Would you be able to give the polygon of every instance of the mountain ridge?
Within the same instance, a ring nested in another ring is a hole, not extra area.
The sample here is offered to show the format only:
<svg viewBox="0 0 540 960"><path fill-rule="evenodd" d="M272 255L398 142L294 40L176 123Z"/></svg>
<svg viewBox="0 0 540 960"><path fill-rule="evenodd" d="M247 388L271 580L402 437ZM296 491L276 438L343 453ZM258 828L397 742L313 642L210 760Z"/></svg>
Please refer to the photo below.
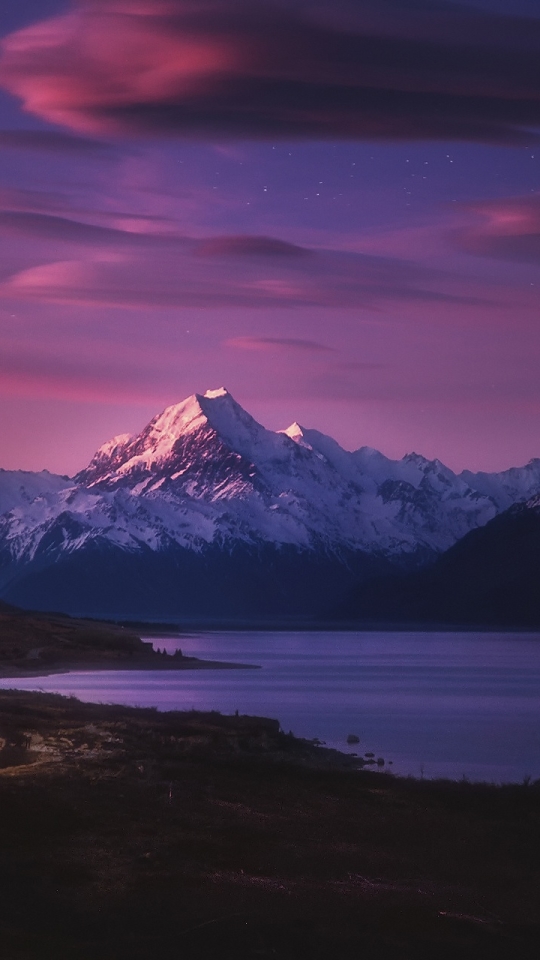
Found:
<svg viewBox="0 0 540 960"><path fill-rule="evenodd" d="M368 446L349 453L330 437L295 423L283 431L269 431L246 412L223 387L167 407L134 436L120 434L97 449L88 466L71 480L35 474L27 489L11 481L11 500L0 516L0 597L16 603L43 607L43 583L49 583L51 605L58 610L69 600L58 579L60 568L69 580L76 567L86 584L74 590L84 607L85 590L89 607L70 608L67 612L113 615L110 591L99 570L100 555L123 582L123 614L129 614L129 568L134 596L155 595L155 609L172 599L166 614L178 615L185 606L194 607L180 581L188 582L201 607L240 609L243 602L252 608L250 589L264 611L314 614L352 588L354 578L369 579L390 566L412 569L433 560L466 534L493 519L511 497L524 499L540 490L540 459L501 474L456 474L440 462L412 453L395 462ZM108 599L104 609L92 596L97 582ZM306 577L314 582L311 591L304 582Z"/></svg>

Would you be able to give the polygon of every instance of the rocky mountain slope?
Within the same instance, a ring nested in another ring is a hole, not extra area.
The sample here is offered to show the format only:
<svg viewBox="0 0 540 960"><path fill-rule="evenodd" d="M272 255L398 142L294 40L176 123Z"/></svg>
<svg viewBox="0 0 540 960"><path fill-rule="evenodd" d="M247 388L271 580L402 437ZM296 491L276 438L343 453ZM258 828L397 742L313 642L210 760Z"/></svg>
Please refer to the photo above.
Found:
<svg viewBox="0 0 540 960"><path fill-rule="evenodd" d="M329 437L296 424L277 434L262 427L223 388L193 396L158 415L137 436L121 435L103 445L74 480L34 473L26 483L0 472L0 506L6 504L0 518L0 595L8 601L36 607L112 616L211 617L315 615L329 603L342 597L353 584L397 566L418 566L430 561L470 531L483 526L508 504L540 491L540 460L501 474L455 474L438 461L411 454L396 462L367 447L349 453Z"/></svg>

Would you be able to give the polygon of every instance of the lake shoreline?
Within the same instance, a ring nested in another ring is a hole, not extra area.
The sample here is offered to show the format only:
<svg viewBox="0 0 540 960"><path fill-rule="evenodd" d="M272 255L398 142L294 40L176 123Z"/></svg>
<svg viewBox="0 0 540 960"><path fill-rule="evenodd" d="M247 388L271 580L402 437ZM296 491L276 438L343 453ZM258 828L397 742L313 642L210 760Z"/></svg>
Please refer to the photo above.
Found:
<svg viewBox="0 0 540 960"><path fill-rule="evenodd" d="M86 701L152 706L162 711L194 707L230 714L239 712L279 718L284 728L307 740L316 738L341 751L354 752L400 776L496 783L520 783L527 777L540 778L540 746L537 735L537 719L540 715L540 648L537 636L420 634L239 632L154 636L125 648L131 632L107 633L98 658L98 637L84 624L84 644L57 646L42 653L42 659L5 664L11 676L0 678L0 687L42 690L72 695ZM37 653L32 641L27 642L32 655ZM231 667L216 666L226 661Z"/></svg>
<svg viewBox="0 0 540 960"><path fill-rule="evenodd" d="M153 670L160 671L258 669L255 665L185 656L179 648L171 656L165 651L156 650L150 642L144 640L132 629L116 623L89 619L76 619L65 615L21 610L0 604L0 679L49 676L59 674L104 671L138 671Z"/></svg>
<svg viewBox="0 0 540 960"><path fill-rule="evenodd" d="M43 677L73 673L118 672L128 671L139 672L143 671L172 672L178 672L190 670L243 670L260 669L260 665L206 660L194 657L182 657L177 659L163 662L153 659L142 659L136 663L130 660L118 661L97 660L93 662L85 661L70 661L32 668L0 666L0 679L20 679L28 677Z"/></svg>

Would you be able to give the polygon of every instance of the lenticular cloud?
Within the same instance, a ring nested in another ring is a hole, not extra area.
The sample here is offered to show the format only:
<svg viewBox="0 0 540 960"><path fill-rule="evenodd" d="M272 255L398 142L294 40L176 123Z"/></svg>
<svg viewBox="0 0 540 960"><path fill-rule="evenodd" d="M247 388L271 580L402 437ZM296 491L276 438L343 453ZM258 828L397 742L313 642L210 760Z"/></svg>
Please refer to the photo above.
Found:
<svg viewBox="0 0 540 960"><path fill-rule="evenodd" d="M465 209L478 216L481 220L453 233L453 238L458 248L475 255L519 262L539 264L540 260L540 197L533 196L501 198L464 205Z"/></svg>
<svg viewBox="0 0 540 960"><path fill-rule="evenodd" d="M540 125L540 82L537 67L540 44L540 23L443 6L412 11L404 23L403 8L389 0L322 3L226 0L106 0L83 0L72 11L10 35L1 43L0 84L23 100L26 111L86 134L185 135L200 137L287 138L453 139L508 143L531 142L531 128Z"/></svg>

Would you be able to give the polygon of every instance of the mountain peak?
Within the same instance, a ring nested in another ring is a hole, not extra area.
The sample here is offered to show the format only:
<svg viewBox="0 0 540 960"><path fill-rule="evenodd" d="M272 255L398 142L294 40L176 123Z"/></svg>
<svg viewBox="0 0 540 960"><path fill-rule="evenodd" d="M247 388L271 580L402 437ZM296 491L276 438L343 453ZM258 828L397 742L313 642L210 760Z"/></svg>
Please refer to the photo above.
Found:
<svg viewBox="0 0 540 960"><path fill-rule="evenodd" d="M221 433L228 439L227 433L234 432L235 425L251 418L236 402L230 393L225 388L221 387L217 389L207 390L204 395L194 394L181 402L171 405L151 420L138 437L134 439L129 452L144 461L155 462L165 460L171 453L174 446L180 438L197 431L207 425Z"/></svg>
<svg viewBox="0 0 540 960"><path fill-rule="evenodd" d="M424 465L430 462L427 458L420 454L418 454L414 451L406 454L402 457L402 463L412 463L420 465Z"/></svg>
<svg viewBox="0 0 540 960"><path fill-rule="evenodd" d="M295 421L286 429L279 432L295 442L299 446L313 453L320 458L321 454L316 440L329 441L331 438L327 438L322 434L315 430L307 429Z"/></svg>
<svg viewBox="0 0 540 960"><path fill-rule="evenodd" d="M204 462L209 454L208 442L224 444L234 456L247 458L249 462L256 451L262 454L273 452L278 441L275 434L269 432L245 411L224 387L215 389L207 390L205 394L194 394L183 401L171 405L154 417L137 436L116 438L104 444L96 454L88 468L76 476L76 482L88 484L111 484L115 486L124 479L131 478L131 483L146 482L145 478L181 475L199 458Z"/></svg>
<svg viewBox="0 0 540 960"><path fill-rule="evenodd" d="M217 408L224 403L231 403L238 407L231 395L225 388L221 387L217 389L208 390L203 394L193 394L184 400L171 405L154 417L139 436L147 435L156 438L160 436L164 441L177 439L181 435L193 429L197 429L201 424L201 418L207 418L210 411Z"/></svg>
<svg viewBox="0 0 540 960"><path fill-rule="evenodd" d="M209 399L214 399L225 396L231 396L225 387L221 387L213 390L207 390L204 395L204 398Z"/></svg>
<svg viewBox="0 0 540 960"><path fill-rule="evenodd" d="M304 436L304 429L299 423L295 421L287 428L280 432L286 435L290 438L295 440L300 439Z"/></svg>

